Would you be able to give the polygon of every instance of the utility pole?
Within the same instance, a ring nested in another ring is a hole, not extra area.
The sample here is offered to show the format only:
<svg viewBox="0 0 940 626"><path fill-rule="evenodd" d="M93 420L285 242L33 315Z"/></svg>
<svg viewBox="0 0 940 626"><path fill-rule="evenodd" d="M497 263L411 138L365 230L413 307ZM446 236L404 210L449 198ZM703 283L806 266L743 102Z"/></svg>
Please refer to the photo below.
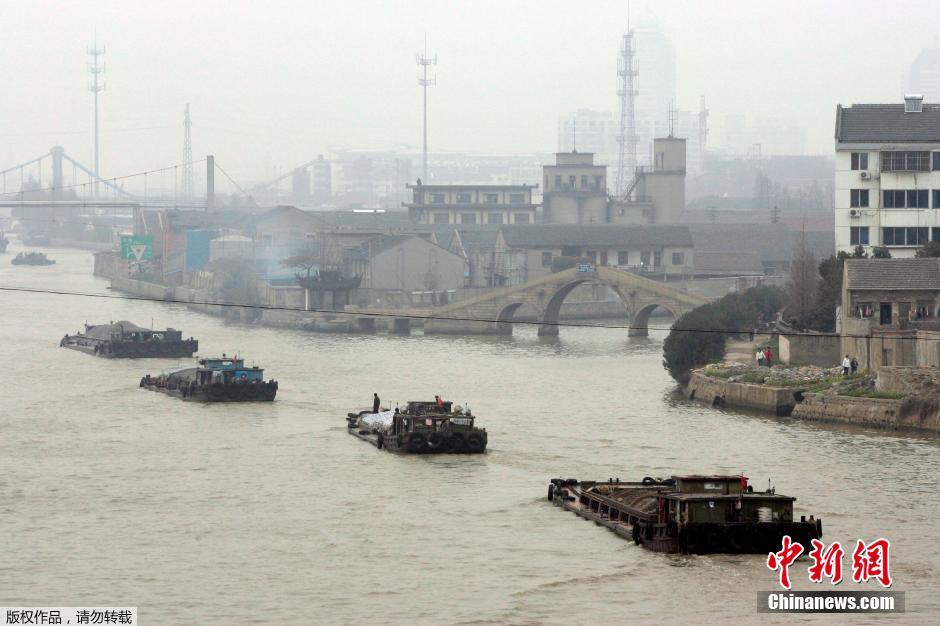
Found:
<svg viewBox="0 0 940 626"><path fill-rule="evenodd" d="M437 54L432 58L427 55L426 37L425 40L424 52L416 55L416 62L421 68L422 72L422 76L418 78L418 84L423 88L423 179L425 184L429 183L428 176L428 155L427 132L427 97L428 87L436 84L436 76L428 79L428 66L437 64Z"/></svg>
<svg viewBox="0 0 940 626"><path fill-rule="evenodd" d="M638 138L636 132L635 107L635 99L638 93L635 87L635 82L638 72L635 61L634 33L629 24L629 7L628 5L627 30L623 37L617 71L619 81L617 94L620 98L620 118L618 139L619 153L616 186L617 197L621 198L631 185L636 172Z"/></svg>
<svg viewBox="0 0 940 626"><path fill-rule="evenodd" d="M104 73L105 69L105 64L99 59L104 55L106 50L103 46L99 50L97 43L96 32L94 42L92 46L87 48L87 54L91 59L88 64L88 71L91 76L91 81L89 85L89 89L94 95L94 172L95 176L94 187L94 194L97 198L99 188L100 171L99 166L99 109L98 94L105 89L104 79L100 75Z"/></svg>
<svg viewBox="0 0 940 626"><path fill-rule="evenodd" d="M191 122L188 102L185 107L184 118L183 164L182 183L182 194L184 198L192 198L194 190L194 178L192 158L191 129Z"/></svg>

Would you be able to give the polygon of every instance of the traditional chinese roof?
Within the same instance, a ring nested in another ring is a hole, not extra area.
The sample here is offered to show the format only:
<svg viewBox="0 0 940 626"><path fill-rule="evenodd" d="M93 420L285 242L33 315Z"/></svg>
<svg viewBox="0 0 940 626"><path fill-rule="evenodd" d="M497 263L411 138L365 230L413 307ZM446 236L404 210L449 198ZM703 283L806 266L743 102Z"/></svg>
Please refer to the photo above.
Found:
<svg viewBox="0 0 940 626"><path fill-rule="evenodd" d="M940 259L936 258L919 259L915 258L893 259L846 259L847 288L851 290L919 290L940 291Z"/></svg>
<svg viewBox="0 0 940 626"><path fill-rule="evenodd" d="M501 229L507 246L511 248L556 248L568 246L593 246L612 249L623 248L692 247L692 239L688 227L667 225L636 225L632 226L612 225L521 225L519 226L505 226Z"/></svg>

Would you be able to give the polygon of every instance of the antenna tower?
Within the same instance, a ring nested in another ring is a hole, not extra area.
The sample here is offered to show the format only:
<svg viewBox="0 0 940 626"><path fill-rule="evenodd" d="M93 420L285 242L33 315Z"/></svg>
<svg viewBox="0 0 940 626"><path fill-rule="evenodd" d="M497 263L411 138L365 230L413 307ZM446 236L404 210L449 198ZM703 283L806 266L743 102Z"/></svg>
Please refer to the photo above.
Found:
<svg viewBox="0 0 940 626"><path fill-rule="evenodd" d="M95 177L94 184L94 194L98 196L100 174L99 163L99 93L105 89L105 85L102 75L105 71L105 64L100 58L105 54L106 50L104 46L98 49L96 34L93 45L86 49L87 54L90 58L87 68L91 78L88 89L94 94L94 173Z"/></svg>
<svg viewBox="0 0 940 626"><path fill-rule="evenodd" d="M428 79L428 66L437 64L437 54L432 58L427 55L427 46L425 37L424 52L416 55L416 64L421 67L422 74L418 79L418 83L422 88L423 94L423 179L426 185L428 182L428 165L427 132L427 99L428 87L436 84L436 76Z"/></svg>
<svg viewBox="0 0 940 626"><path fill-rule="evenodd" d="M636 172L638 138L636 133L635 100L638 93L635 87L635 82L638 72L635 61L634 33L629 24L629 8L627 30L623 37L618 64L618 89L617 93L620 98L620 118L618 139L619 153L616 187L618 198L622 196L631 185Z"/></svg>
<svg viewBox="0 0 940 626"><path fill-rule="evenodd" d="M185 107L184 118L183 160L182 183L182 197L189 198L193 196L194 186L194 181L191 136L191 121L188 102Z"/></svg>
<svg viewBox="0 0 940 626"><path fill-rule="evenodd" d="M706 106L705 96L703 94L700 98L700 105L698 125L700 159L704 162L707 145L708 123L709 110Z"/></svg>

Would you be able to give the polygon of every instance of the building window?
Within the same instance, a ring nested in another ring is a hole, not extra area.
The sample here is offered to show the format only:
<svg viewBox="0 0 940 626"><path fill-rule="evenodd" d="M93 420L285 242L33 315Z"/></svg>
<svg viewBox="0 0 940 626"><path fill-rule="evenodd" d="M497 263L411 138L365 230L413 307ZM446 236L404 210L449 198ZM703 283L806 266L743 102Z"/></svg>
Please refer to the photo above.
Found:
<svg viewBox="0 0 940 626"><path fill-rule="evenodd" d="M604 191L604 180L603 176L598 175L594 177L595 191Z"/></svg>
<svg viewBox="0 0 940 626"><path fill-rule="evenodd" d="M443 204L445 201L445 195L442 193L435 193L431 195L431 204Z"/></svg>
<svg viewBox="0 0 940 626"><path fill-rule="evenodd" d="M581 175L581 181L580 179L581 187L582 189L586 189L588 186L588 176L586 175Z"/></svg>
<svg viewBox="0 0 940 626"><path fill-rule="evenodd" d="M654 258L653 263L655 268L660 268L662 265L662 251L654 251Z"/></svg>
<svg viewBox="0 0 940 626"><path fill-rule="evenodd" d="M940 243L940 227L933 227L932 230L932 241L938 243Z"/></svg>
<svg viewBox="0 0 940 626"><path fill-rule="evenodd" d="M496 224L500 225L503 224L503 215L500 213L489 213L487 219L487 224Z"/></svg>
<svg viewBox="0 0 940 626"><path fill-rule="evenodd" d="M499 198L498 194L494 193L489 193L485 194L485 204L499 204Z"/></svg>
<svg viewBox="0 0 940 626"><path fill-rule="evenodd" d="M930 151L887 151L881 153L881 171L930 171Z"/></svg>
<svg viewBox="0 0 940 626"><path fill-rule="evenodd" d="M561 179L561 175L555 175L554 178L554 189L560 189L562 185Z"/></svg>
<svg viewBox="0 0 940 626"><path fill-rule="evenodd" d="M884 227L882 230L882 245L889 246L921 246L928 242L928 227Z"/></svg>
<svg viewBox="0 0 940 626"><path fill-rule="evenodd" d="M458 193L456 196L457 203L464 203L464 204L472 202L472 193Z"/></svg>
<svg viewBox="0 0 940 626"><path fill-rule="evenodd" d="M932 194L933 196L933 202L932 206L936 209L940 209L940 190L933 190Z"/></svg>
<svg viewBox="0 0 940 626"><path fill-rule="evenodd" d="M649 251L643 251L645 252L641 252L641 266L649 266L650 262L650 257L651 255Z"/></svg>
<svg viewBox="0 0 940 626"><path fill-rule="evenodd" d="M851 170L868 170L868 152L851 152Z"/></svg>
<svg viewBox="0 0 940 626"><path fill-rule="evenodd" d="M623 250L617 252L618 258L617 264L621 266L625 266L629 265L629 255L628 251L621 251Z"/></svg>
<svg viewBox="0 0 940 626"><path fill-rule="evenodd" d="M850 192L850 207L852 208L869 207L869 189L852 189Z"/></svg>
<svg viewBox="0 0 940 626"><path fill-rule="evenodd" d="M510 193L510 204L525 204L525 194L521 193Z"/></svg>
<svg viewBox="0 0 940 626"><path fill-rule="evenodd" d="M576 182L577 178L575 175L571 175L570 177L569 175L569 189L574 190L576 187Z"/></svg>
<svg viewBox="0 0 940 626"><path fill-rule="evenodd" d="M530 215L527 213L515 213L515 224L530 224Z"/></svg>
<svg viewBox="0 0 940 626"><path fill-rule="evenodd" d="M548 251L549 252L542 252L542 267L552 267L552 252Z"/></svg>
<svg viewBox="0 0 940 626"><path fill-rule="evenodd" d="M261 238L262 242L262 246L266 247L270 247L274 245L274 238L273 234L264 233Z"/></svg>
<svg viewBox="0 0 940 626"><path fill-rule="evenodd" d="M461 213L461 224L477 224L477 218L476 214L472 213Z"/></svg>
<svg viewBox="0 0 940 626"><path fill-rule="evenodd" d="M850 245L869 245L869 227L850 227Z"/></svg>
<svg viewBox="0 0 940 626"><path fill-rule="evenodd" d="M883 190L883 208L929 208L929 199L928 190Z"/></svg>
<svg viewBox="0 0 940 626"><path fill-rule="evenodd" d="M435 213L433 219L433 224L450 224L450 217L448 213Z"/></svg>
<svg viewBox="0 0 940 626"><path fill-rule="evenodd" d="M940 152L932 152L932 169L936 171L936 170L940 170Z"/></svg>
<svg viewBox="0 0 940 626"><path fill-rule="evenodd" d="M684 253L680 252L672 252L672 265L677 266L683 266L685 263L684 257Z"/></svg>

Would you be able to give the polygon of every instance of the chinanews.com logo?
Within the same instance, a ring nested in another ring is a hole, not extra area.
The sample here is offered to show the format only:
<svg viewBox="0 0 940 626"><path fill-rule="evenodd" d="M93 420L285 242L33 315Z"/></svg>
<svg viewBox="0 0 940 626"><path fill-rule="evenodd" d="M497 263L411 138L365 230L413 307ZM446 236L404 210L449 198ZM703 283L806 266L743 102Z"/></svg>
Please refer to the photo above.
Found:
<svg viewBox="0 0 940 626"><path fill-rule="evenodd" d="M904 592L887 591L892 585L890 553L891 545L889 539L879 538L867 543L862 539L857 540L851 555L851 581L862 584L877 583L882 589L870 591L791 591L790 569L804 552L804 546L784 535L780 551L768 553L766 564L769 570L777 573L778 583L785 591L758 592L758 612L904 612ZM810 582L820 585L827 581L833 586L838 586L844 579L843 564L847 552L838 541L827 545L817 539L811 539L812 548L807 554L811 562L806 571Z"/></svg>

